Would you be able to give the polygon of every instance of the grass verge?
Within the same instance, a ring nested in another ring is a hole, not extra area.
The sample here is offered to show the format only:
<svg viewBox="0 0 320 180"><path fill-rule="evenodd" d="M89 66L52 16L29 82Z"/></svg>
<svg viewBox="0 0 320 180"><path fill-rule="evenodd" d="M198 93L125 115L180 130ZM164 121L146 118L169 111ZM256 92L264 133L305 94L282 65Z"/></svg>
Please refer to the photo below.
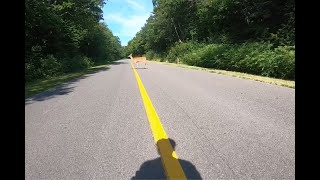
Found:
<svg viewBox="0 0 320 180"><path fill-rule="evenodd" d="M100 66L95 66L88 69L77 72L59 75L59 76L42 79L41 79L28 83L25 84L25 98L27 98L39 93L50 89L56 86L71 80L74 79L78 78L86 74L93 73L99 71L99 70L108 69L108 65L98 65Z"/></svg>

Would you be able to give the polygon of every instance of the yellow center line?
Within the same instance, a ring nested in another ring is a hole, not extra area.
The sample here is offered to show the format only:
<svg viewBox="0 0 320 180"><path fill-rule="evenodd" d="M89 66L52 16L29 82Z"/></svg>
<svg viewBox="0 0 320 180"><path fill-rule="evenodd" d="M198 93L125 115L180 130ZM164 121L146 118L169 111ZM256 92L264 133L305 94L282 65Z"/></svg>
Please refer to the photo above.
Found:
<svg viewBox="0 0 320 180"><path fill-rule="evenodd" d="M155 141L157 145L158 151L160 154L165 173L168 179L187 179L181 166L179 162L178 157L168 139L168 137L163 127L154 107L140 78L132 63L131 64L131 60L130 63L137 81L140 92L143 102L145 109L150 125L153 134L154 140Z"/></svg>

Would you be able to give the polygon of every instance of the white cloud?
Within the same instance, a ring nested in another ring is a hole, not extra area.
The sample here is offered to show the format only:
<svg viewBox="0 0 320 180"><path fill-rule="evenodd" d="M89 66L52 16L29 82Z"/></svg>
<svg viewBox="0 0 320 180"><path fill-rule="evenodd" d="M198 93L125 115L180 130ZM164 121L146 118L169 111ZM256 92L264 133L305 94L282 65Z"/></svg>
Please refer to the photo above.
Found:
<svg viewBox="0 0 320 180"><path fill-rule="evenodd" d="M104 20L109 26L112 30L114 34L120 38L123 45L126 45L128 40L132 39L136 34L144 25L146 21L151 14L152 5L145 0L121 0L121 4L119 0L114 0L113 4L109 6L109 10L108 8L105 9ZM149 8L151 10L146 10Z"/></svg>
<svg viewBox="0 0 320 180"><path fill-rule="evenodd" d="M145 7L135 1L131 0L127 0L125 1L131 5L130 7L131 7L136 10L141 10L145 11L146 10Z"/></svg>
<svg viewBox="0 0 320 180"><path fill-rule="evenodd" d="M119 24L121 27L119 32L115 33L115 35L119 36L134 37L135 35L144 25L149 16L149 14L138 15L134 15L129 17L125 17L121 14L117 13L118 14L111 14L106 16L105 19L107 22L111 22Z"/></svg>

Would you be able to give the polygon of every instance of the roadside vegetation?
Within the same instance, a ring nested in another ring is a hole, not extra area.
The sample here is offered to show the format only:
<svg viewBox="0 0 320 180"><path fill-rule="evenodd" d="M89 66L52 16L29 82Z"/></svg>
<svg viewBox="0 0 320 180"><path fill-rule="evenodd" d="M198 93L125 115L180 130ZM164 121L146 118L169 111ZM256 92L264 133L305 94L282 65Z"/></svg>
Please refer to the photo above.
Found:
<svg viewBox="0 0 320 180"><path fill-rule="evenodd" d="M158 60L173 63L185 64L193 66L239 72L262 76L294 81L295 79L295 3L293 0L279 1L257 0L244 1L224 0L206 0L196 1L174 0L153 0L154 8L153 15L150 16L145 25L128 44L126 48L126 54L128 55L132 53L137 56L146 56L148 60Z"/></svg>
<svg viewBox="0 0 320 180"><path fill-rule="evenodd" d="M103 0L60 0L56 1L46 0L25 0L25 82L26 86L48 79L61 79L61 77L77 77L78 72L84 72L91 67L107 63L124 57L124 50L121 46L119 38L112 33L106 24L102 23L102 8L105 4Z"/></svg>

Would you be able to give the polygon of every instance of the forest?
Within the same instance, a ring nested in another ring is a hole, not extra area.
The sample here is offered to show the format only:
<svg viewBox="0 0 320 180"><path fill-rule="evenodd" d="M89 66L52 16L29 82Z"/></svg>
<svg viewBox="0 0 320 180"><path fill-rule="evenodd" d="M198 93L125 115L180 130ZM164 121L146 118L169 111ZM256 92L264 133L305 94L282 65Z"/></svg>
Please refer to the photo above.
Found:
<svg viewBox="0 0 320 180"><path fill-rule="evenodd" d="M154 11L145 24L132 40L130 40L125 48L125 55L133 54L135 56L146 56L148 60L164 61L174 63L180 63L195 66L241 72L258 75L290 80L295 80L295 2L292 0L185 0L153 0Z"/></svg>
<svg viewBox="0 0 320 180"><path fill-rule="evenodd" d="M172 63L180 63L195 66L234 71L289 80L295 80L295 2L291 0L164 0L152 0L153 6L153 11L145 24L133 39L129 41L127 46L122 47L120 41L102 20L103 13L102 8L109 1L99 0L25 0L25 83L45 78L86 69L92 66L111 62L127 56L132 53L136 56L146 56L148 60L164 61Z"/></svg>
<svg viewBox="0 0 320 180"><path fill-rule="evenodd" d="M38 79L53 77L63 74L74 72L88 68L92 66L114 61L124 56L124 50L121 46L119 38L113 34L106 24L102 22L102 8L106 3L102 0L25 0L25 83L32 82Z"/></svg>

